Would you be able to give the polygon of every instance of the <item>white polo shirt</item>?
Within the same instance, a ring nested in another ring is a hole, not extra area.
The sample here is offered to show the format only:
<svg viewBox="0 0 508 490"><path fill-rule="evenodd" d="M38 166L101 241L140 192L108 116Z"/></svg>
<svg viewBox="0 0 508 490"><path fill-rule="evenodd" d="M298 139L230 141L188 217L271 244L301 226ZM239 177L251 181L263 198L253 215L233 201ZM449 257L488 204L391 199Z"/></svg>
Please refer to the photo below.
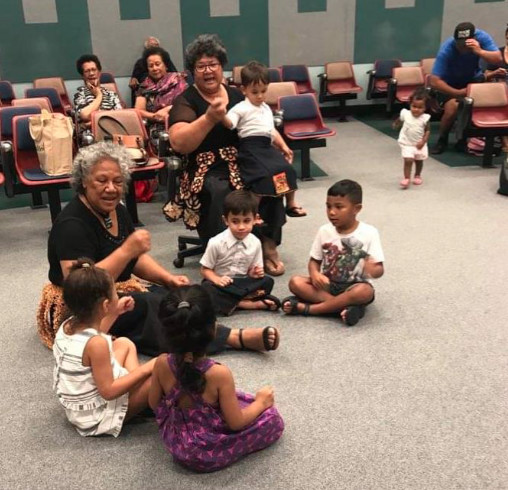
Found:
<svg viewBox="0 0 508 490"><path fill-rule="evenodd" d="M236 240L229 228L209 240L206 250L200 261L200 265L213 270L218 276L246 276L250 268L254 266L259 266L263 267L262 248L260 240L252 234L250 234L242 240Z"/></svg>
<svg viewBox="0 0 508 490"><path fill-rule="evenodd" d="M256 106L247 99L237 104L228 111L227 116L233 124L233 129L237 128L239 137L243 138L251 136L263 136L271 138L274 129L273 114L270 108L266 103L262 103L260 106Z"/></svg>

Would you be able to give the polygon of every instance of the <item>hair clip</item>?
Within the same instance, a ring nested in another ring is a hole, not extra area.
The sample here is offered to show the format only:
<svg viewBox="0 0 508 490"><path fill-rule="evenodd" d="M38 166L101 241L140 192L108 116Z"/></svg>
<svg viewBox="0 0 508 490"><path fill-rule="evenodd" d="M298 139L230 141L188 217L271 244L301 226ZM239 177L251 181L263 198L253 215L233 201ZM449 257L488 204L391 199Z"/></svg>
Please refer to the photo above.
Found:
<svg viewBox="0 0 508 490"><path fill-rule="evenodd" d="M81 267L84 268L89 268L92 266L88 263L86 262L82 264Z"/></svg>
<svg viewBox="0 0 508 490"><path fill-rule="evenodd" d="M178 309L183 308L190 308L190 303L186 301L181 301L178 305L177 307Z"/></svg>
<svg viewBox="0 0 508 490"><path fill-rule="evenodd" d="M193 354L192 352L188 352L186 353L185 353L183 358L183 362L188 363L193 363L194 359Z"/></svg>

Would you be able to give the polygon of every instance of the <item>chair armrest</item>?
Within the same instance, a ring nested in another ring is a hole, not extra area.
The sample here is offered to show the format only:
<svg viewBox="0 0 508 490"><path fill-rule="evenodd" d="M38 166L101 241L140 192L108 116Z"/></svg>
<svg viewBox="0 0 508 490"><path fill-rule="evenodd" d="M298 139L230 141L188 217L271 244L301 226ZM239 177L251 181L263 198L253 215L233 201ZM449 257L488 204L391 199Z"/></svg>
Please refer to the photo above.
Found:
<svg viewBox="0 0 508 490"><path fill-rule="evenodd" d="M275 110L273 117L273 119L275 127L280 128L282 128L283 124L284 109L280 109L276 111Z"/></svg>
<svg viewBox="0 0 508 490"><path fill-rule="evenodd" d="M317 75L320 79L321 78L327 79L327 74L325 73L321 73Z"/></svg>
<svg viewBox="0 0 508 490"><path fill-rule="evenodd" d="M393 78L390 78L388 82L387 89L387 96L386 109L388 113L392 113L393 107L395 101L397 88L397 79Z"/></svg>
<svg viewBox="0 0 508 490"><path fill-rule="evenodd" d="M80 146L82 147L89 146L95 143L95 138L92 132L88 129L84 130L86 131L83 131L80 137Z"/></svg>
<svg viewBox="0 0 508 490"><path fill-rule="evenodd" d="M375 69L371 69L366 72L366 73L370 75L374 76L376 75L376 71Z"/></svg>
<svg viewBox="0 0 508 490"><path fill-rule="evenodd" d="M371 100L371 95L374 87L375 75L376 71L374 70L370 70L367 72L369 75L367 90L366 97L367 100Z"/></svg>

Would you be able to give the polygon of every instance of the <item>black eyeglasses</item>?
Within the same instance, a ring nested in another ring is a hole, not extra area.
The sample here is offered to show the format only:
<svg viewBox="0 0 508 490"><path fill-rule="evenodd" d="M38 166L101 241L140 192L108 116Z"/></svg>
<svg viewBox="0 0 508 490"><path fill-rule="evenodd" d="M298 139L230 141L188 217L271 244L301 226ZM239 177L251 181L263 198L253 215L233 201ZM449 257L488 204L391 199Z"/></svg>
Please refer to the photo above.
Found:
<svg viewBox="0 0 508 490"><path fill-rule="evenodd" d="M207 68L212 72L216 72L220 65L221 66L219 62L213 62L213 63L202 65L196 65L195 67L195 71L199 73L203 73L205 72Z"/></svg>

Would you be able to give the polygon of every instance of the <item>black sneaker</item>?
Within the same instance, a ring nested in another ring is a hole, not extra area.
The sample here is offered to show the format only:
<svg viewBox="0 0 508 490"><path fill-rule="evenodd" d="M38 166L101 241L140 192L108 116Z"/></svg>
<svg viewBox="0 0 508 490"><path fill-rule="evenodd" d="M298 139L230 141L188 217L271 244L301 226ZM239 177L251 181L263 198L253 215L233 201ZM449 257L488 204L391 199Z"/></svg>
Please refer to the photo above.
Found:
<svg viewBox="0 0 508 490"><path fill-rule="evenodd" d="M436 144L430 149L430 153L433 154L440 154L444 152L447 148L448 143L447 142L442 140L438 140Z"/></svg>

